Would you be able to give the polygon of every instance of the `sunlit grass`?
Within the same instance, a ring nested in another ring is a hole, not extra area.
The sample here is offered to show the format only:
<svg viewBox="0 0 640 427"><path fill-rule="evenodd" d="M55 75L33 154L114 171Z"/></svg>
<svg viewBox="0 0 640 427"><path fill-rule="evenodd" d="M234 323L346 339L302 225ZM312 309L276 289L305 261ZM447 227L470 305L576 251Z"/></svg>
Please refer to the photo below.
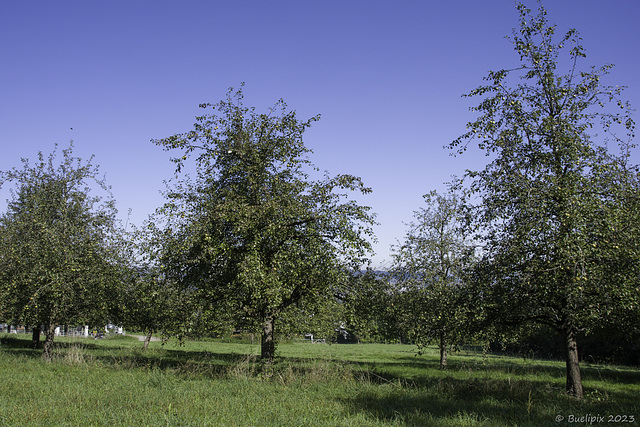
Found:
<svg viewBox="0 0 640 427"><path fill-rule="evenodd" d="M52 363L41 362L39 351L30 350L28 337L4 336L0 349L0 425L111 425L330 426L439 425L446 426L559 425L555 420L558 415L613 414L640 415L640 370L621 367L588 365L583 366L585 400L577 401L564 395L564 367L562 362L483 355L472 351L456 353L450 357L448 371L439 371L437 349L417 357L413 346L372 344L354 345L333 345L302 343L284 343L279 346L278 361L273 370L263 371L257 361L258 345L212 342L152 343L147 351L142 351L140 342L128 337L100 340L59 340Z"/></svg>

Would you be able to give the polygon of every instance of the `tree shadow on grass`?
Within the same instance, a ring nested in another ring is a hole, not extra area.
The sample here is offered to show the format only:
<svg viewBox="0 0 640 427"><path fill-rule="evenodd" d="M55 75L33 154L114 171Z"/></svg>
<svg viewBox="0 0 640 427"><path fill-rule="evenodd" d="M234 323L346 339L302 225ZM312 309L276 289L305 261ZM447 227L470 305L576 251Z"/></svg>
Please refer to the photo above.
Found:
<svg viewBox="0 0 640 427"><path fill-rule="evenodd" d="M195 378L219 379L225 377L232 370L238 370L240 365L245 372L251 372L255 370L255 357L236 353L218 353L214 352L159 348L143 350L138 348L132 348L127 351L110 352L94 356L95 360L104 366L111 366L118 369L138 369L164 372L183 377Z"/></svg>
<svg viewBox="0 0 640 427"><path fill-rule="evenodd" d="M582 367L585 398L580 402L564 394L565 380L565 368L562 363L554 364L547 361L501 359L485 361L471 358L458 357L450 362L447 370L439 370L439 359L432 357L418 357L402 356L391 362L380 363L362 362L352 362L359 380L375 387L365 387L353 397L342 400L344 404L355 411L381 422L399 423L405 425L476 425L559 425L554 418L558 415L579 414L640 413L640 404L637 398L637 388L618 387L619 384L640 384L640 370L587 365Z"/></svg>
<svg viewBox="0 0 640 427"><path fill-rule="evenodd" d="M527 414L523 402L518 409L525 414L518 414L514 402L467 397L463 400L458 397L449 395L445 392L437 393L426 391L417 392L398 388L397 390L390 390L385 393L378 391L368 391L360 392L352 398L342 399L342 403L353 411L360 413L365 413L366 417L384 423L392 423L398 425L422 425L426 426L447 425L455 425L456 419L460 424L469 425L490 421L499 422L494 425L525 425L527 421L535 425L546 425L537 421L535 414Z"/></svg>
<svg viewBox="0 0 640 427"><path fill-rule="evenodd" d="M41 356L42 352L42 348L33 348L31 341L11 336L4 335L6 336L0 336L0 348L4 353L18 356L31 357L36 358Z"/></svg>
<svg viewBox="0 0 640 427"><path fill-rule="evenodd" d="M360 413L379 422L407 425L529 425L536 426L557 425L556 416L595 414L612 414L616 413L637 414L640 409L640 405L634 393L629 391L616 391L605 393L586 387L585 397L581 402L563 394L563 386L553 385L543 381L520 380L516 381L485 379L460 379L446 377L422 383L422 385L395 383L391 382L385 387L364 387L352 397L342 398L341 402L352 411Z"/></svg>
<svg viewBox="0 0 640 427"><path fill-rule="evenodd" d="M548 377L564 380L566 375L566 368L563 361L555 361L528 359L520 360L508 357L489 355L486 361L471 357L465 361L465 355L450 358L447 369L442 373L463 371L470 372L480 372L490 374L501 374L511 376L526 376L543 374ZM582 362L580 366L583 380L608 380L623 384L640 384L640 369L592 364ZM396 358L400 363L379 364L370 362L369 366L381 367L385 365L403 367L417 371L439 371L439 362L437 358L413 357L404 356Z"/></svg>
<svg viewBox="0 0 640 427"><path fill-rule="evenodd" d="M5 336L0 337L0 349L3 353L15 356L24 357L32 359L42 359L43 347L44 342L41 340L35 349L31 340L23 337ZM98 345L89 339L80 339L82 340L64 341L53 341L53 353L58 355L68 353L73 353L79 355L90 354L93 352L99 351L102 347Z"/></svg>

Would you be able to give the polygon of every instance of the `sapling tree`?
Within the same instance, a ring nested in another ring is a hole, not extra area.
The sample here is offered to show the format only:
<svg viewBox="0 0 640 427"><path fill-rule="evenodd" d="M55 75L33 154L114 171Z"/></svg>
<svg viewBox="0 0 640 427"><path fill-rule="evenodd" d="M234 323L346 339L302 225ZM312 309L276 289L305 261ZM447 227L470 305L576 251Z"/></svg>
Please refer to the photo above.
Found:
<svg viewBox="0 0 640 427"><path fill-rule="evenodd" d="M469 335L468 323L471 313L469 291L465 278L466 270L470 268L474 260L474 247L470 239L468 211L464 192L460 188L457 180L444 195L433 191L424 196L425 206L414 213L414 221L409 224L409 229L403 242L395 248L394 263L392 271L396 292L400 297L403 315L403 326L420 349L433 342L437 343L440 351L440 369L446 369L448 348L456 344Z"/></svg>
<svg viewBox="0 0 640 427"><path fill-rule="evenodd" d="M132 280L128 281L123 291L123 311L122 316L123 322L126 326L135 328L144 332L143 349L147 349L153 334L158 333L165 339L171 336L185 336L191 333L193 329L192 320L195 315L193 301L194 289L182 286L177 278L167 273L162 263L168 247L172 244L170 234L165 230L160 229L156 224L157 218L151 216L140 229L134 227L131 242L136 266L132 271Z"/></svg>

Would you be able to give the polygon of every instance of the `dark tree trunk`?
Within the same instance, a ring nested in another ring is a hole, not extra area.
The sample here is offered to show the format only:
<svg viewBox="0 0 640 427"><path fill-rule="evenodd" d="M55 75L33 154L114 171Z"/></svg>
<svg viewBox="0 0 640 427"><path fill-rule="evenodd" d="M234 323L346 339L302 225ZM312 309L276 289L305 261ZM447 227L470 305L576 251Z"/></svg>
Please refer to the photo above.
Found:
<svg viewBox="0 0 640 427"><path fill-rule="evenodd" d="M566 368L566 393L578 399L582 399L583 395L583 390L580 370L577 345L574 332L570 330L565 332L565 346Z"/></svg>
<svg viewBox="0 0 640 427"><path fill-rule="evenodd" d="M42 359L48 362L52 360L53 352L53 345L55 333L55 325L47 325L45 328L45 340L43 348Z"/></svg>
<svg viewBox="0 0 640 427"><path fill-rule="evenodd" d="M32 348L36 349L39 348L40 342L40 338L41 330L40 326L35 326L33 327L32 336Z"/></svg>
<svg viewBox="0 0 640 427"><path fill-rule="evenodd" d="M440 352L440 368L441 370L445 370L447 366L447 344L446 337L445 333L441 333L440 336L440 342L439 346Z"/></svg>
<svg viewBox="0 0 640 427"><path fill-rule="evenodd" d="M143 346L143 351L147 349L151 340L153 332L153 330L149 330L147 334L144 339Z"/></svg>
<svg viewBox="0 0 640 427"><path fill-rule="evenodd" d="M261 341L261 359L263 362L272 363L275 358L275 352L274 329L274 319L271 314L267 314L264 320Z"/></svg>

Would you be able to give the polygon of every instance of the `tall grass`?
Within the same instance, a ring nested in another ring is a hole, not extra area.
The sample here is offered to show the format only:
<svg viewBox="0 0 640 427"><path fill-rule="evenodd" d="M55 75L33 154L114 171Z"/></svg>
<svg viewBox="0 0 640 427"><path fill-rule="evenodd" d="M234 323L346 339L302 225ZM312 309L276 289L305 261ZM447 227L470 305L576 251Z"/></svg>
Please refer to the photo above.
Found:
<svg viewBox="0 0 640 427"><path fill-rule="evenodd" d="M586 398L580 402L564 395L564 366L561 362L529 360L467 352L453 354L447 371L439 371L437 350L416 357L414 347L406 345L329 345L302 343L280 344L278 361L271 371L265 372L257 359L258 345L208 342L187 342L183 345L152 343L147 351L141 351L141 343L129 338L98 340L61 340L56 345L53 363L42 363L39 352L29 349L29 340L0 335L0 426L42 425L243 426L404 426L408 425L465 426L564 425L570 415L579 416L590 414L635 416L637 426L640 413L640 371L623 367L588 365L583 368ZM558 416L565 417L563 422L555 422Z"/></svg>

